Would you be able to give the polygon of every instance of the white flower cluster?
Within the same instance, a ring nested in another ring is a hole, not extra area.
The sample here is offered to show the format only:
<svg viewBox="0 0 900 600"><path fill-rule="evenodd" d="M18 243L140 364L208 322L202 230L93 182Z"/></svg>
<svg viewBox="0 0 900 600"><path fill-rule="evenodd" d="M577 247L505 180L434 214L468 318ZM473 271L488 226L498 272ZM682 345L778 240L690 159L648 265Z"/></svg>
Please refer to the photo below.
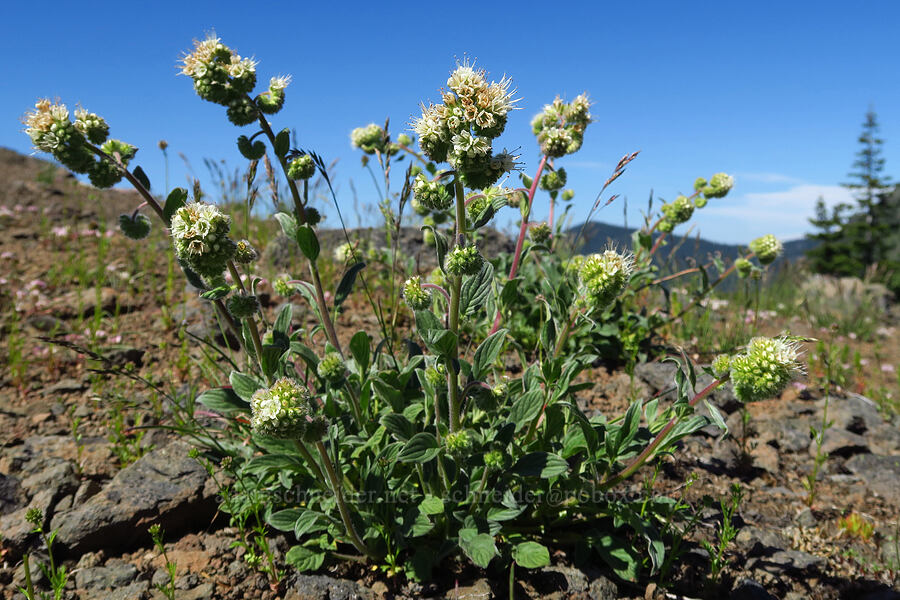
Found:
<svg viewBox="0 0 900 600"><path fill-rule="evenodd" d="M236 250L236 245L228 236L230 229L230 218L213 205L200 202L190 202L176 211L172 218L170 227L176 252L179 258L200 275L209 278L217 277L224 271L227 261L232 258Z"/></svg>
<svg viewBox="0 0 900 600"><path fill-rule="evenodd" d="M501 134L505 126L509 111L515 108L514 91L510 90L511 80L505 77L498 82L487 83L484 71L475 69L467 60L455 69L447 81L450 91L443 93L443 104L422 106L422 116L413 122L412 127L418 136L421 148L430 159L436 162L448 161L460 174L465 184L474 189L481 189L495 183L503 173L515 166L515 157L504 152L495 156L492 152L492 140Z"/></svg>

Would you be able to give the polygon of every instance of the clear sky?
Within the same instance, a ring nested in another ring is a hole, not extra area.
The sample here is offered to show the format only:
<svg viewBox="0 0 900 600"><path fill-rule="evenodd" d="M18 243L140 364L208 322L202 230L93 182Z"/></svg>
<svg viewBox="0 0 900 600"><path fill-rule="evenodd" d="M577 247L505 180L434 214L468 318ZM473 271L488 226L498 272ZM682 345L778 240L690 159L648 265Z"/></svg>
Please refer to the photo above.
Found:
<svg viewBox="0 0 900 600"><path fill-rule="evenodd" d="M293 74L285 109L273 118L275 128L296 128L302 145L338 162L336 182L344 211L353 213L352 181L362 203L376 201L376 193L348 140L352 128L390 118L394 134L406 130L421 101L436 100L458 58L471 57L494 78L509 74L522 100L495 146L520 149L526 172L534 170L540 157L528 123L557 94L569 99L586 90L595 102L582 151L559 161L576 192L574 218L581 221L620 156L639 149L642 153L610 190L623 196L599 214L600 220L621 225L627 197L630 225L637 224L650 192L666 200L691 190L693 179L722 170L735 175L736 187L728 198L713 201L692 220L706 239L739 244L770 231L786 241L810 230L807 220L818 195L831 204L850 197L839 185L850 171L864 114L870 106L878 112L888 173L900 180L900 45L896 41L900 4L894 0L847 2L452 2L161 2L6 2L0 10L0 82L0 145L24 152L31 150L19 119L39 97L58 97L72 108L78 104L107 118L114 136L140 147L137 159L161 192L165 167L156 143L164 138L169 144L172 185L184 185L186 171L177 153L188 155L196 174L205 177L203 157L241 165L234 139L253 130L228 124L223 108L200 100L174 66L193 41L213 31L241 55L257 58L260 83L274 75ZM535 204L538 218L547 211L545 199ZM501 227L512 217L500 215Z"/></svg>

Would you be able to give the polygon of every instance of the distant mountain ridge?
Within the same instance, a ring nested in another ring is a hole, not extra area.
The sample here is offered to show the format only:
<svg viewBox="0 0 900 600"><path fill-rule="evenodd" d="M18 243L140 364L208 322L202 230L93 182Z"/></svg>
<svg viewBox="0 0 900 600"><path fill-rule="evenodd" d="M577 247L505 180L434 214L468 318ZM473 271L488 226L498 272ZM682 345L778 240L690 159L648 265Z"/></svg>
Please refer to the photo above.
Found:
<svg viewBox="0 0 900 600"><path fill-rule="evenodd" d="M660 256L666 261L674 248L673 258L677 264L684 264L690 257L701 258L718 253L728 262L740 256L742 248L746 253L746 244L726 244L709 241L696 236L686 237L676 234L670 234L666 240L667 244L659 250ZM622 248L631 248L634 229L595 221L586 224L579 242L578 252L583 254L601 251L610 243ZM818 244L815 240L798 239L784 242L784 253L780 259L792 262L804 258L805 253ZM577 236L583 224L577 224L566 230L572 240Z"/></svg>

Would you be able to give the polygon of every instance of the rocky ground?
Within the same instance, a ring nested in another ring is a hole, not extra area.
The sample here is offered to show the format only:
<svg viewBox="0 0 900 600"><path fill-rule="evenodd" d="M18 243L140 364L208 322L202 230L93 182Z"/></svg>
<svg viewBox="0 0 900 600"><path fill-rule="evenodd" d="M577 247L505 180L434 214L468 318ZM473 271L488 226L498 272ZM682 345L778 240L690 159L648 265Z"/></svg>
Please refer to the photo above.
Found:
<svg viewBox="0 0 900 600"><path fill-rule="evenodd" d="M0 149L0 260L3 367L0 376L0 580L3 598L22 598L17 589L24 581L23 553L30 552L33 564L46 560L46 551L24 518L28 509L41 509L45 529L57 531L53 552L70 571L67 598L100 599L163 598L156 586L168 581L164 561L146 533L150 523L163 525L168 558L177 564L176 598L390 599L396 598L506 599L509 585L498 574L450 565L441 581L424 586L349 565L334 565L312 575L289 574L275 591L265 575L249 567L226 518L217 512L217 487L200 464L187 456L192 443L167 431L172 411L162 396L122 376L96 373L97 367L124 369L186 395L192 384L203 388L205 374L195 349L184 344L180 329L215 337L215 325L204 318L203 306L184 291L178 272L169 286L161 239L139 252L119 236L105 237L118 215L136 206L133 194L89 190L47 164ZM734 434L724 438L712 428L686 441L674 460L665 462L652 487L654 493L683 496L699 507L705 494L719 499L737 481L746 492L738 513L740 531L729 551L720 597L739 599L859 598L869 600L900 598L898 519L900 512L900 419L863 395L840 389L829 398L828 418L833 423L823 442L829 457L820 470L815 501L808 507L804 481L814 463L815 447L809 431L821 423L825 400L817 387L798 382L777 399L750 406L749 428L744 432L740 408L727 386L713 396ZM582 599L708 597L706 556L697 541L712 538L721 512L714 506L705 510L679 569L668 588L623 582L601 565L576 568L563 550L553 553L553 566L518 576L516 598ZM647 395L669 388L673 365L650 363L637 366L634 377L598 366L592 376L598 385L583 401L585 411L620 412L633 394ZM102 352L110 360L105 365L40 339L49 335ZM882 361L898 358L897 327L889 323L884 327ZM347 326L371 326L371 317L351 306L341 318ZM839 520L852 512L872 529L865 535L840 527ZM291 543L282 535L271 536L277 562ZM268 259L284 269L291 259L272 248ZM294 318L303 325L312 315L299 305ZM415 234L403 238L410 255L415 256ZM637 481L623 493L643 494L644 482ZM157 308L167 300L177 307L167 315ZM697 481L684 487L692 473Z"/></svg>

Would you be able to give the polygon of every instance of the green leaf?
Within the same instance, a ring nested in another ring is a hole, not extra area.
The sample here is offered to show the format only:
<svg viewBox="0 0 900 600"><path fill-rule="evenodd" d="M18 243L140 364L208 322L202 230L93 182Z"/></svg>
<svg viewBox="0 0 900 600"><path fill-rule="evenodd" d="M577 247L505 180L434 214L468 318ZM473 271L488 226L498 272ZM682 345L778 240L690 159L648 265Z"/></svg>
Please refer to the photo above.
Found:
<svg viewBox="0 0 900 600"><path fill-rule="evenodd" d="M294 527L294 534L298 539L308 533L324 530L328 527L321 522L319 513L309 510L305 510L296 520Z"/></svg>
<svg viewBox="0 0 900 600"><path fill-rule="evenodd" d="M476 530L467 528L459 530L459 544L464 553L477 565L483 568L487 568L493 557L498 555L498 551L492 536L486 533L480 533Z"/></svg>
<svg viewBox="0 0 900 600"><path fill-rule="evenodd" d="M148 177L144 171L141 166L137 166L133 169L132 173L139 183L143 186L145 190L150 191L152 186Z"/></svg>
<svg viewBox="0 0 900 600"><path fill-rule="evenodd" d="M364 331L358 331L351 339L349 346L350 352L360 368L360 374L365 373L368 369L370 357L370 349L371 337Z"/></svg>
<svg viewBox="0 0 900 600"><path fill-rule="evenodd" d="M442 329L432 329L421 332L422 337L426 347L438 356L446 356L451 354L456 347L458 339L457 335L450 330Z"/></svg>
<svg viewBox="0 0 900 600"><path fill-rule="evenodd" d="M538 416L544 403L543 390L538 389L527 392L518 398L513 405L510 411L509 421L516 424L516 430L520 429Z"/></svg>
<svg viewBox="0 0 900 600"><path fill-rule="evenodd" d="M493 265L488 261L484 261L480 271L475 276L466 278L461 288L460 299L460 314L465 316L474 314L483 307L490 294L494 271Z"/></svg>
<svg viewBox="0 0 900 600"><path fill-rule="evenodd" d="M325 552L316 552L303 546L294 546L286 553L285 558L286 562L294 567L299 571L314 571L319 569L324 562L325 556Z"/></svg>
<svg viewBox="0 0 900 600"><path fill-rule="evenodd" d="M292 306L289 302L284 304L284 305L279 312L273 325L273 330L287 336L290 328L292 317Z"/></svg>
<svg viewBox="0 0 900 600"><path fill-rule="evenodd" d="M488 368L497 358L502 349L507 331L506 329L501 329L488 337L479 345L474 354L472 366L472 378L476 380L482 380Z"/></svg>
<svg viewBox="0 0 900 600"><path fill-rule="evenodd" d="M405 537L419 537L428 533L434 528L434 524L429 520L427 515L418 510L415 506L405 512L402 523L402 532Z"/></svg>
<svg viewBox="0 0 900 600"><path fill-rule="evenodd" d="M292 508L272 513L267 519L267 521L271 526L280 531L293 531L297 520L306 511L302 509Z"/></svg>
<svg viewBox="0 0 900 600"><path fill-rule="evenodd" d="M605 534L591 540L591 544L601 557L612 569L618 576L627 581L637 581L641 558L630 542L608 534Z"/></svg>
<svg viewBox="0 0 900 600"><path fill-rule="evenodd" d="M334 300L335 308L341 305L351 293L355 283L357 275L367 264L363 262L357 262L348 269L344 274L336 289Z"/></svg>
<svg viewBox="0 0 900 600"><path fill-rule="evenodd" d="M398 457L399 462L417 462L424 463L429 461L436 457L439 452L439 448L437 440L433 434L422 432L415 435L405 444Z"/></svg>
<svg viewBox="0 0 900 600"><path fill-rule="evenodd" d="M251 143L249 137L242 135L237 138L237 146L243 157L249 160L260 160L265 153L265 144L260 140L256 140Z"/></svg>
<svg viewBox="0 0 900 600"><path fill-rule="evenodd" d="M419 509L423 514L430 515L438 515L444 513L444 505L443 500L434 496L428 495L422 501L419 505Z"/></svg>
<svg viewBox="0 0 900 600"><path fill-rule="evenodd" d="M293 216L283 212L279 212L274 215L280 224L284 235L291 239L296 239L297 226L295 218Z"/></svg>
<svg viewBox="0 0 900 600"><path fill-rule="evenodd" d="M620 449L631 441L637 433L641 417L642 409L642 400L637 398L629 407L624 417L621 427L618 432L617 443L616 447Z"/></svg>
<svg viewBox="0 0 900 600"><path fill-rule="evenodd" d="M425 331L434 329L443 330L444 327L440 320L429 310L418 310L420 311L415 311L416 327L420 334Z"/></svg>
<svg viewBox="0 0 900 600"><path fill-rule="evenodd" d="M548 548L536 542L528 541L516 545L512 551L512 557L518 566L531 569L544 567L550 564L550 558Z"/></svg>
<svg viewBox="0 0 900 600"><path fill-rule="evenodd" d="M263 345L260 363L263 373L269 380L273 379L278 369L284 350L280 347L276 345Z"/></svg>
<svg viewBox="0 0 900 600"><path fill-rule="evenodd" d="M380 421L387 431L400 441L407 442L413 437L415 429L414 425L406 417L401 414L395 413L388 413L383 416Z"/></svg>
<svg viewBox="0 0 900 600"><path fill-rule="evenodd" d="M519 516L527 507L527 505L520 505L522 506L514 507L497 506L489 508L486 517L487 521L499 522L511 520Z"/></svg>
<svg viewBox="0 0 900 600"><path fill-rule="evenodd" d="M728 427L717 407L711 403L707 398L704 398L704 403L710 414L712 421L717 427L723 431L723 435L728 433Z"/></svg>
<svg viewBox="0 0 900 600"><path fill-rule="evenodd" d="M292 456L284 454L264 454L266 455L256 456L249 461L243 464L241 471L245 474L270 475L276 475L282 471L296 471L301 469L302 465Z"/></svg>
<svg viewBox="0 0 900 600"><path fill-rule="evenodd" d="M263 386L257 380L249 376L243 374L237 371L232 371L229 376L229 380L232 386L233 391L242 399L249 402L254 392L255 392Z"/></svg>
<svg viewBox="0 0 900 600"><path fill-rule="evenodd" d="M520 297L518 291L518 286L520 282L520 278L515 278L504 283L504 284L499 296L499 301L502 306L506 307L510 307L514 305L518 302Z"/></svg>
<svg viewBox="0 0 900 600"><path fill-rule="evenodd" d="M296 240L305 257L311 261L316 261L320 252L320 246L316 235L313 229L309 225L303 224L296 227Z"/></svg>
<svg viewBox="0 0 900 600"><path fill-rule="evenodd" d="M277 157L284 159L290 148L290 130L286 128L279 132L276 136L273 149Z"/></svg>
<svg viewBox="0 0 900 600"><path fill-rule="evenodd" d="M182 188L174 188L169 194L166 200L163 210L163 216L166 226L170 226L172 217L178 209L185 205L188 197L188 191Z"/></svg>
<svg viewBox="0 0 900 600"><path fill-rule="evenodd" d="M443 272L447 272L444 269L444 259L449 249L447 238L434 227L426 224L422 229L428 229L434 234L435 242L435 247L439 266Z"/></svg>
<svg viewBox="0 0 900 600"><path fill-rule="evenodd" d="M200 297L209 300L217 300L221 299L225 297L230 293L231 289L229 285L223 285L225 286L220 286L200 294Z"/></svg>
<svg viewBox="0 0 900 600"><path fill-rule="evenodd" d="M211 410L227 416L237 412L247 413L250 409L250 404L229 388L219 388L208 390L200 395L196 400Z"/></svg>
<svg viewBox="0 0 900 600"><path fill-rule="evenodd" d="M545 452L533 452L521 457L512 468L513 472L523 476L539 477L544 479L548 479L562 474L569 470L567 461L558 455Z"/></svg>

